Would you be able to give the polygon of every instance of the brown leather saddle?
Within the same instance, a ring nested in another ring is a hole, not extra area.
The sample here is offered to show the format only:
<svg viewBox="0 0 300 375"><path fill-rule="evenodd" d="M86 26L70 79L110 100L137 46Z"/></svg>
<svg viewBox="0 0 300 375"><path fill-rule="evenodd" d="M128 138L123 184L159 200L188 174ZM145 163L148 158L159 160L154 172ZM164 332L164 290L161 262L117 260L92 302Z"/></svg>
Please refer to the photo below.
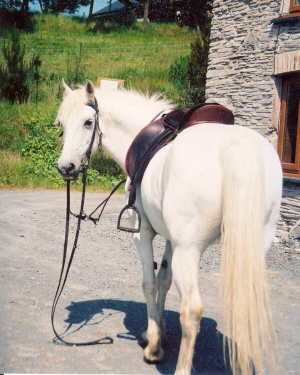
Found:
<svg viewBox="0 0 300 375"><path fill-rule="evenodd" d="M163 147L176 137L181 131L199 123L208 122L227 124L234 124L234 117L232 112L225 107L217 104L204 103L196 106L190 109L181 109L175 110L163 116L159 119L151 123L142 129L137 135L133 141L127 153L126 160L126 168L128 176L132 179L136 176L137 172L141 169L145 170L152 157Z"/></svg>
<svg viewBox="0 0 300 375"><path fill-rule="evenodd" d="M159 119L150 123L139 132L133 141L127 153L125 164L128 176L131 178L131 183L128 189L130 191L128 205L120 212L118 223L118 229L133 232L139 232L139 228L134 230L126 227L122 227L120 223L121 217L125 210L132 209L139 215L138 211L134 205L136 197L136 185L141 182L145 171L152 157L162 148L174 139L180 132L189 127L202 123L209 123L234 124L234 116L232 112L222 105L211 103L203 103L188 109L189 108L178 109L164 115Z"/></svg>

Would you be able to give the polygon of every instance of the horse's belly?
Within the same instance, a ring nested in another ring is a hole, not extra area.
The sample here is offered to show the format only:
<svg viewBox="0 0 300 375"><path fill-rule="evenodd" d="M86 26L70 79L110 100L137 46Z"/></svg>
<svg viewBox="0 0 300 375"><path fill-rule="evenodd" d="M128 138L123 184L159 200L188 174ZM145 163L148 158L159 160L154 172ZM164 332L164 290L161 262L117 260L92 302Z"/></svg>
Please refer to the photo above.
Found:
<svg viewBox="0 0 300 375"><path fill-rule="evenodd" d="M158 152L152 160L147 169L142 182L142 201L145 212L154 230L166 238L172 241L176 238L189 237L192 242L200 238L208 237L210 242L216 239L220 233L221 177L221 171L217 153L208 144L207 139L198 131L191 131L187 129L177 137L175 141Z"/></svg>
<svg viewBox="0 0 300 375"><path fill-rule="evenodd" d="M141 190L143 208L153 228L157 233L170 240L169 232L168 231L163 216L162 208L163 190L162 182L164 165L165 160L166 156L170 148L169 144L162 149L153 157L148 166L146 170L142 181Z"/></svg>

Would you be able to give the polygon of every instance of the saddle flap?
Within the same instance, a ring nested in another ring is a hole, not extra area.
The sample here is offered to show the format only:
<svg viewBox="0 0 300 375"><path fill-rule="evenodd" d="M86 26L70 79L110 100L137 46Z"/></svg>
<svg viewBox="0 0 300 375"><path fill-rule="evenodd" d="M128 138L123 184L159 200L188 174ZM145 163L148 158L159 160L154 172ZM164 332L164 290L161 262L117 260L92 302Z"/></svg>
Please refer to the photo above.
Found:
<svg viewBox="0 0 300 375"><path fill-rule="evenodd" d="M125 163L127 174L131 177L136 169L137 161L144 155L148 152L152 143L165 129L163 119L159 119L149 124L140 131L135 138L132 143L127 153L126 159L126 163Z"/></svg>

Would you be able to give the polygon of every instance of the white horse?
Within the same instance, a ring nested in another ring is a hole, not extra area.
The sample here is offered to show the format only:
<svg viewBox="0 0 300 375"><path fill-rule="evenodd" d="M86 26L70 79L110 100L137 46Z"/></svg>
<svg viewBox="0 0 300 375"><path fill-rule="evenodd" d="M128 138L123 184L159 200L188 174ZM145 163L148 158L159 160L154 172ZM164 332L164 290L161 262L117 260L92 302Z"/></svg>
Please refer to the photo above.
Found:
<svg viewBox="0 0 300 375"><path fill-rule="evenodd" d="M281 200L282 172L278 157L273 147L258 133L245 127L215 123L201 123L185 130L172 142L159 151L150 162L137 192L136 204L141 214L141 231L133 236L141 259L143 271L143 291L147 302L148 328L144 335L145 344L144 355L147 360L154 362L162 360L164 353L161 345L164 337L164 314L165 298L173 277L181 298L180 319L182 330L182 338L176 370L176 374L190 374L195 342L203 309L197 283L197 278L200 258L208 246L220 238L222 246L221 266L224 324L224 333L228 338L233 373L252 374L253 364L258 374L263 373L266 359L272 359L272 324L270 319L265 278L265 254L271 246L274 238ZM73 91L63 81L64 99L59 110L57 120L64 133L64 147L57 167L65 179L75 179L90 143L95 123L96 111L88 103L94 103L96 98L99 105L99 122L102 135L103 149L125 170L126 153L137 133L162 111L169 111L175 106L157 97L147 97L132 91L107 91L95 89L92 83L87 80L86 86ZM157 233L166 239L165 253L157 277L153 268L153 251L152 242ZM99 139L97 133L91 151L96 151Z"/></svg>

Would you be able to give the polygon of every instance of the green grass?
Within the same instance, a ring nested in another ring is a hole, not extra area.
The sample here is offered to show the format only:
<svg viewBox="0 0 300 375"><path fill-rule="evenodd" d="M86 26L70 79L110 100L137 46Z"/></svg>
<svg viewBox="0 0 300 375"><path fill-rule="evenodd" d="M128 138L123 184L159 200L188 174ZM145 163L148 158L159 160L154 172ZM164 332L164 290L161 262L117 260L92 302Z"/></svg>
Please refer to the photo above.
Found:
<svg viewBox="0 0 300 375"><path fill-rule="evenodd" d="M84 76L96 82L98 76L110 78L126 79L125 85L143 90L159 90L162 86L164 92L166 87L171 89L167 79L167 75L170 64L178 57L190 53L190 44L196 37L195 32L185 27L181 27L175 24L170 25L164 24L150 24L148 28L143 28L141 24L135 24L129 29L124 28L108 33L91 31L96 27L96 22L86 23L79 23L69 17L50 15L35 15L35 21L37 32L25 35L24 40L27 50L40 55L43 61L42 68L45 72L45 76L51 77L58 83L62 77L67 77L68 73L67 67L76 65L79 43L82 43L81 63ZM129 68L135 74L126 74Z"/></svg>
<svg viewBox="0 0 300 375"><path fill-rule="evenodd" d="M161 92L167 97L175 101L179 98L176 89L168 80L168 73L170 65L180 56L190 54L190 43L196 39L196 32L186 27L181 27L176 24L158 24L152 23L146 28L137 23L128 28L115 26L109 23L102 25L102 29L94 22L89 22L61 15L49 15L37 14L33 16L34 32L22 33L21 42L26 45L27 59L33 54L38 54L42 61L40 72L42 77L37 96L32 98L25 104L10 104L4 101L0 101L0 159L1 165L0 174L0 187L6 186L15 187L41 187L54 188L59 185L56 181L35 175L24 174L24 156L21 152L28 130L24 124L27 118L34 114L38 113L44 118L46 123L50 123L54 121L61 98L61 81L63 77L70 86L75 87L73 80L75 74L79 43L82 43L81 65L79 73L80 83L84 83L87 77L95 83L98 77L125 79L125 88L131 88L150 93ZM102 180L93 185L108 191L114 184L117 178L111 178L106 173ZM1 32L0 37L0 45L2 45L7 32ZM0 51L0 65L4 62L2 51ZM119 179L124 176L119 175Z"/></svg>

